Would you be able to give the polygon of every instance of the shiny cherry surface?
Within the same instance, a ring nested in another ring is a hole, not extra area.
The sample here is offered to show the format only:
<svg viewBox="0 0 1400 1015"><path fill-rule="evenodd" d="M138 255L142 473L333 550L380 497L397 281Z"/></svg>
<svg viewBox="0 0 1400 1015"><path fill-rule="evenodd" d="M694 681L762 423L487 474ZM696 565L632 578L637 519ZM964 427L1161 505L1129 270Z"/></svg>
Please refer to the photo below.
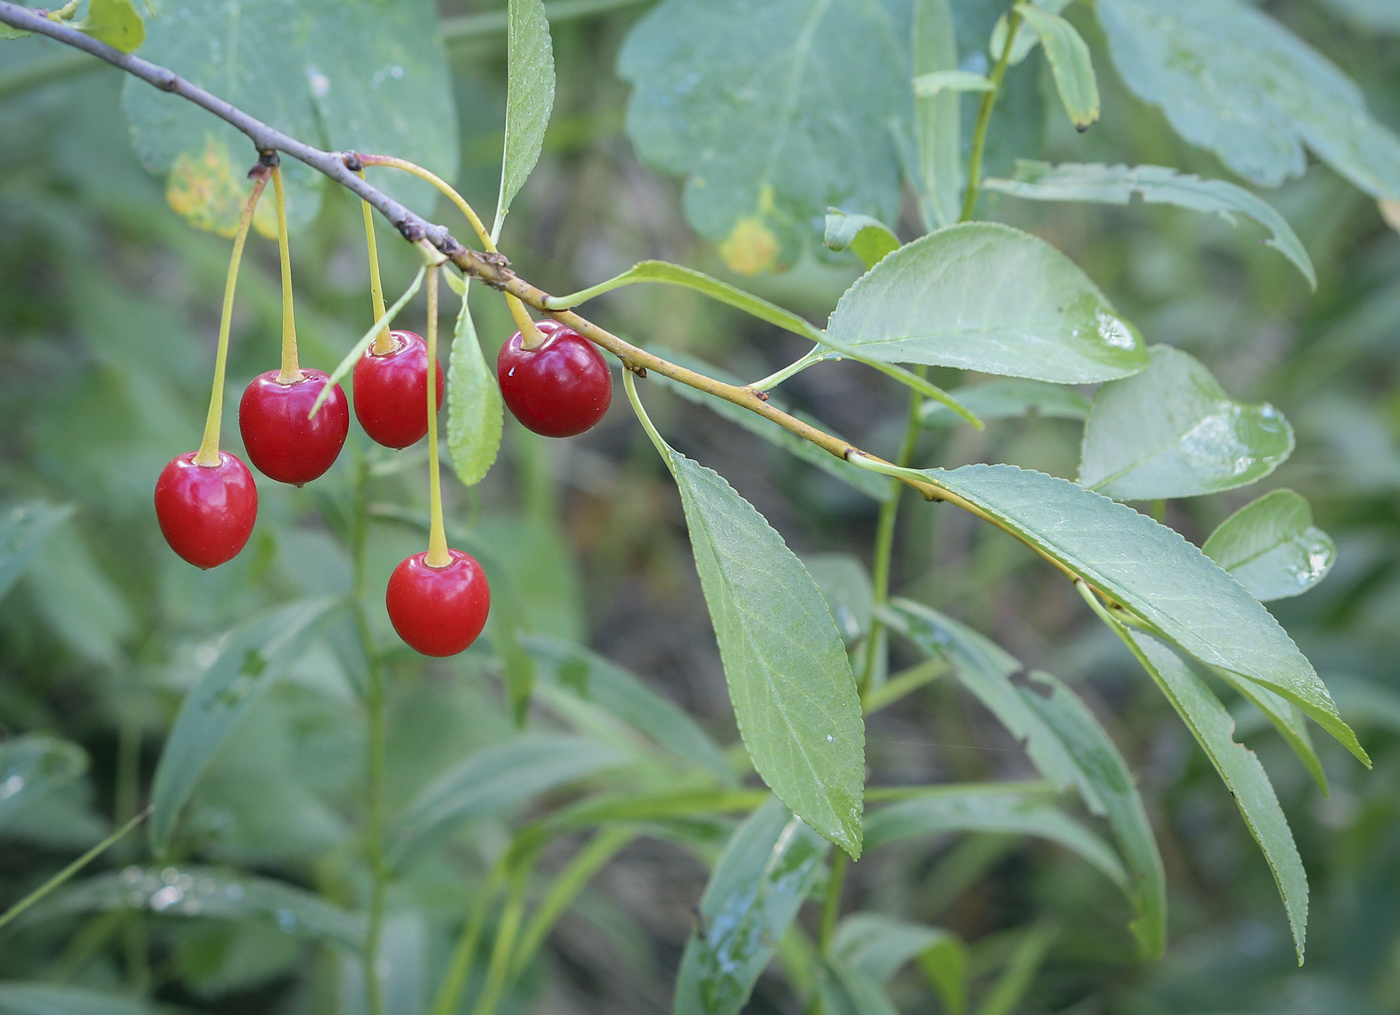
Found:
<svg viewBox="0 0 1400 1015"><path fill-rule="evenodd" d="M245 390L239 405L239 426L249 459L256 468L271 479L299 486L324 474L334 462L343 447L348 432L349 412L347 400L340 386L336 385L313 419L308 417L314 402L330 379L324 371L305 369L300 380L286 385L277 382L278 371L270 371L255 378Z"/></svg>
<svg viewBox="0 0 1400 1015"><path fill-rule="evenodd" d="M233 455L221 451L218 466L201 466L194 461L196 452L174 458L162 471L154 491L155 510L162 533L172 549L186 561L203 569L213 568L235 557L248 541L256 519L258 496L252 475L242 461Z"/></svg>
<svg viewBox="0 0 1400 1015"><path fill-rule="evenodd" d="M395 349L383 354L376 354L372 344L356 364L353 373L353 393L355 414L366 433L379 444L396 449L409 447L427 434L427 351L425 342L419 335L405 331L392 331ZM444 379L441 363L436 363L436 405L439 410L443 401Z"/></svg>
<svg viewBox="0 0 1400 1015"><path fill-rule="evenodd" d="M606 364L596 347L577 332L554 321L540 321L537 326L545 335L545 341L533 350L522 349L522 333L517 332L502 346L498 356L498 379L505 404L522 424L534 432L551 437L574 436L588 430L600 420L610 406L613 380Z"/></svg>
<svg viewBox="0 0 1400 1015"><path fill-rule="evenodd" d="M386 594L387 611L396 631L409 646L424 655L442 657L458 654L476 641L486 622L490 605L490 593L486 576L475 558L462 551L450 550L451 563L441 568L430 567L421 553L401 561L390 577Z"/></svg>

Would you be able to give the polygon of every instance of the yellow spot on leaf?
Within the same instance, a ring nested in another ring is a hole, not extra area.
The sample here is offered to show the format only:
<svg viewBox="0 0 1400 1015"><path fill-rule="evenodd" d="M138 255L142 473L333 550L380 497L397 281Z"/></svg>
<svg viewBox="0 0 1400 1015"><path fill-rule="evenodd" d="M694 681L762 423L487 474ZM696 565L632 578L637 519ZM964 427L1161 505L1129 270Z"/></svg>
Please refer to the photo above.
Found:
<svg viewBox="0 0 1400 1015"><path fill-rule="evenodd" d="M719 253L728 267L739 274L754 275L775 269L781 248L778 238L765 224L760 216L746 216L738 220L728 237L720 244Z"/></svg>
<svg viewBox="0 0 1400 1015"><path fill-rule="evenodd" d="M1390 199L1382 199L1378 202L1380 212L1386 223L1396 231L1400 231L1400 200Z"/></svg>
<svg viewBox="0 0 1400 1015"><path fill-rule="evenodd" d="M228 237L236 232L241 211L251 189L243 174L235 171L225 144L207 134L204 151L196 156L184 152L178 156L168 176L166 191L167 201L175 211L196 227ZM255 225L261 216L255 216Z"/></svg>

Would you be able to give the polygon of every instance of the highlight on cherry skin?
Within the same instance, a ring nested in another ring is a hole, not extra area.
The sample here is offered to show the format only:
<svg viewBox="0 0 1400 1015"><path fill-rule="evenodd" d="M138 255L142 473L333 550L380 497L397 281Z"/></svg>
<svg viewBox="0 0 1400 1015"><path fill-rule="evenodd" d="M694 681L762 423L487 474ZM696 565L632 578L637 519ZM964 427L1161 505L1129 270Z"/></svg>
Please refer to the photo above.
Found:
<svg viewBox="0 0 1400 1015"><path fill-rule="evenodd" d="M389 580L386 592L386 607L393 626L404 642L423 655L441 657L455 655L470 646L482 632L489 613L490 591L486 576L476 559L464 552L449 548L450 563L440 568L428 565L425 552L406 558L396 567Z"/></svg>
<svg viewBox="0 0 1400 1015"><path fill-rule="evenodd" d="M330 379L323 370L303 369L299 380L284 385L277 380L280 371L270 371L256 377L244 391L239 407L239 426L248 457L256 468L273 480L300 486L323 475L336 460L346 440L349 424L348 402L340 386L336 384L314 418L308 418L314 402Z"/></svg>
<svg viewBox="0 0 1400 1015"><path fill-rule="evenodd" d="M409 447L427 434L427 347L423 338L409 331L391 331L394 349L377 355L372 344L355 365L352 382L355 414L365 432L377 443L395 449ZM440 411L444 390L444 375L440 362L436 362L436 405Z"/></svg>
<svg viewBox="0 0 1400 1015"><path fill-rule="evenodd" d="M585 432L601 419L611 403L612 379L606 363L594 345L577 332L556 321L546 320L536 324L545 337L543 344L529 350L522 348L522 333L516 332L501 346L497 364L498 380L505 404L522 424L536 433L551 437L569 437Z"/></svg>
<svg viewBox="0 0 1400 1015"><path fill-rule="evenodd" d="M154 491L155 510L162 533L174 552L189 563L206 570L222 564L236 556L247 543L256 520L258 497L253 477L244 463L234 455L220 451L218 465L205 466L195 463L197 451L176 457L162 470Z"/></svg>

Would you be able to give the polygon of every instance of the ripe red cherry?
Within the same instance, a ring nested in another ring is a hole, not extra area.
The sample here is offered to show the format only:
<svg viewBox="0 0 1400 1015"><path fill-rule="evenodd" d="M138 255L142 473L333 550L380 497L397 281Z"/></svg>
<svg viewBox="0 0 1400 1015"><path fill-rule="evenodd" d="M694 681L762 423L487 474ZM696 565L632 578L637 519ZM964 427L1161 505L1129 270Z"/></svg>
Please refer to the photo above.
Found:
<svg viewBox="0 0 1400 1015"><path fill-rule="evenodd" d="M327 471L340 453L348 433L349 415L347 400L340 386L336 384L314 418L307 419L313 404L330 379L324 371L305 369L300 380L284 385L277 381L278 371L270 371L255 378L245 390L239 405L239 425L248 456L254 466L271 479L299 486L317 478Z"/></svg>
<svg viewBox="0 0 1400 1015"><path fill-rule="evenodd" d="M396 449L409 447L427 434L427 351L425 342L419 335L405 331L392 331L395 348L385 354L376 354L372 345L356 364L353 374L353 392L356 417L367 434L379 444ZM442 366L436 363L436 405L441 409L444 387Z"/></svg>
<svg viewBox="0 0 1400 1015"><path fill-rule="evenodd" d="M221 452L218 466L202 466L194 462L196 451L173 459L162 471L155 488L154 499L157 518L164 537L173 550L186 561L203 569L213 568L235 557L247 542L255 522L258 499L253 477L242 461L234 455Z"/></svg>
<svg viewBox="0 0 1400 1015"><path fill-rule="evenodd" d="M464 650L476 640L486 623L490 605L490 593L486 576L477 561L465 552L450 549L451 563L441 568L429 567L422 553L401 561L390 577L386 594L387 611L396 631L408 645L424 655L442 657L454 655Z"/></svg>
<svg viewBox="0 0 1400 1015"><path fill-rule="evenodd" d="M595 347L577 332L555 321L541 321L537 326L545 335L545 341L533 350L522 349L522 333L517 332L502 346L498 356L498 379L505 404L522 424L534 432L551 437L566 437L580 434L595 425L607 411L611 401L612 381L607 365Z"/></svg>

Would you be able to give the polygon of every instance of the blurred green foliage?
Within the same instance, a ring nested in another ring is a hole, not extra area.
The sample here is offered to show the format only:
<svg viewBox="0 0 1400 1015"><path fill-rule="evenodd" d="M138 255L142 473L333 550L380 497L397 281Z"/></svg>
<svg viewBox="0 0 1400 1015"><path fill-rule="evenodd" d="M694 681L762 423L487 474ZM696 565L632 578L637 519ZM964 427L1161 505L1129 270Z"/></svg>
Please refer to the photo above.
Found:
<svg viewBox="0 0 1400 1015"><path fill-rule="evenodd" d="M1309 962L1299 971L1272 882L1227 793L1174 715L1067 584L1020 545L946 506L910 506L901 521L893 587L990 635L1029 666L1055 673L1089 701L1138 778L1167 868L1169 954L1157 965L1136 959L1125 903L1111 882L1061 848L997 833L895 843L851 868L849 906L949 928L968 942L967 968L985 1010L1127 1015L1378 1015L1400 1009L1400 430L1400 238L1365 197L1323 165L1267 195L1299 235L1319 274L1315 296L1257 230L1165 207L1040 204L989 194L988 215L1037 233L1068 254L1143 331L1204 361L1234 398L1272 403L1293 422L1298 450L1267 482L1302 492L1337 545L1336 569L1315 591L1271 606L1323 675L1376 764L1368 774L1330 741L1316 745L1332 789L1326 798L1261 715L1235 700L1240 733L1271 773L1313 885ZM156 762L182 699L219 654L226 634L266 607L350 590L348 528L358 469L370 474L367 613L378 644L395 645L379 592L395 562L422 547L427 494L421 449L389 454L355 433L333 472L302 491L261 483L261 518L246 552L207 574L178 561L159 539L149 495L162 464L198 444L228 243L186 226L136 159L119 106L120 76L29 38L0 47L0 504L67 507L0 605L0 907L18 899L147 804ZM733 719L673 485L621 403L597 429L572 442L545 442L508 421L502 459L478 488L449 488L449 529L489 553L517 611L497 611L484 640L459 659L432 663L392 650L388 798L395 815L465 756L516 736L500 678L510 639L525 634L541 681L531 725L622 738L647 764L585 777L599 788L645 795L670 765L701 788L719 784L709 743L664 708L677 703L722 745L734 741ZM364 721L355 664L321 642L249 708L197 785L165 858L131 835L86 875L159 879L170 864L199 864L305 891L219 919L186 918L175 906L61 907L0 930L0 981L35 981L211 1012L363 1012L362 971L298 905L363 909ZM611 71L636 11L619 9L554 25L558 92L540 167L520 194L502 241L522 275L553 292L573 292L653 256L725 275L721 256L685 224L679 184L644 167L622 131L627 88ZM707 875L733 819L678 818L624 848L578 899L506 997L503 1012L663 1012ZM676 449L725 475L803 555L868 552L878 503L697 405L643 384L652 417ZM541 810L507 802L476 815L403 870L391 886L384 955L389 1012L425 1012L457 936L514 829ZM1080 136L1057 110L1048 69L1033 57L1002 120L1025 119L1045 148L1004 150L994 123L991 172L1008 173L1012 155L1061 161L1170 165L1214 179L1230 173L1123 89L1090 17L1072 16L1092 45L1104 115ZM867 759L882 785L1032 778L1024 752L971 696L940 680L868 720ZM618 334L758 378L801 355L800 340L678 289L639 287L606 295L589 311ZM303 363L328 369L370 322L359 205L334 190L293 246ZM1379 121L1400 130L1400 57L1385 3L1278 0L1263 6L1353 76ZM478 209L495 201L504 117L505 37L486 32L449 43L462 190ZM904 419L902 388L854 364L824 364L784 385L783 397L873 451L891 454ZM920 465L1002 461L1073 477L1081 425L1045 415L926 430ZM252 239L234 319L230 396L275 362L280 327L275 246ZM789 272L746 281L748 287L820 321L859 272L853 256L805 255ZM578 692L605 663L556 645L587 644L662 695L646 735L619 734L614 705ZM809 904L748 1010L789 1013L819 913ZM1166 520L1197 544L1259 490L1167 504ZM473 296L487 357L514 327L497 299ZM417 258L381 226L386 287L406 285ZM6 807L5 781L21 760L46 772L49 786ZM929 1011L936 993L908 969L889 988L906 1010ZM0 985L0 1011L37 1011L45 989ZM572 832L542 852L539 869L557 874L584 840ZM91 1007L65 993L65 1012L146 1010ZM564 782L546 784L553 805L573 800ZM918 661L896 642L891 669ZM934 382L956 388L957 371L934 369ZM482 975L489 947L467 957ZM422 324L421 299L403 323Z"/></svg>

